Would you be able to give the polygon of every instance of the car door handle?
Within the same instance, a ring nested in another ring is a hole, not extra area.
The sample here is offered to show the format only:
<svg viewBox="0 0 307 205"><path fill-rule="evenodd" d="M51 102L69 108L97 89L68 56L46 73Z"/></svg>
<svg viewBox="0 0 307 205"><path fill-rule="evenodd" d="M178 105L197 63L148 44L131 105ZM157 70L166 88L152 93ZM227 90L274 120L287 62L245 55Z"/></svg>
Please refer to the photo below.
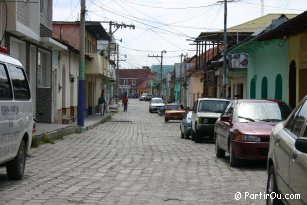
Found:
<svg viewBox="0 0 307 205"><path fill-rule="evenodd" d="M278 144L279 142L280 144L280 138L276 138L275 142Z"/></svg>
<svg viewBox="0 0 307 205"><path fill-rule="evenodd" d="M291 154L292 156L292 160L294 161L297 157L297 153L294 151L293 150Z"/></svg>

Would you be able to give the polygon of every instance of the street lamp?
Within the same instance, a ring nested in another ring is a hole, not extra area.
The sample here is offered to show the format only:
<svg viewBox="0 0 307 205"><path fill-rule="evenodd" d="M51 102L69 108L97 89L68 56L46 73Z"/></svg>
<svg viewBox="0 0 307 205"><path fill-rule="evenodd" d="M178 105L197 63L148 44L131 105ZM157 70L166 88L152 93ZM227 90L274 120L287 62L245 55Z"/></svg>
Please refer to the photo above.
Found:
<svg viewBox="0 0 307 205"><path fill-rule="evenodd" d="M162 85L163 81L162 77L163 65L163 53L166 53L166 51L164 50L161 51L161 55L160 58L161 56L160 67L160 75L161 73L160 77L160 81L161 91L160 90L161 94L162 99L163 97L163 83Z"/></svg>

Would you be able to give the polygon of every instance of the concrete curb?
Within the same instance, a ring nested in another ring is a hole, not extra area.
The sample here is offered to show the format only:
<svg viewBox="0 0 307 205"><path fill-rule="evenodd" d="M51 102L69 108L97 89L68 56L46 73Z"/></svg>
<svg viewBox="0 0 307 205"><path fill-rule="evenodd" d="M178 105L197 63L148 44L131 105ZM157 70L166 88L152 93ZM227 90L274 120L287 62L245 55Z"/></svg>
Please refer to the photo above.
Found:
<svg viewBox="0 0 307 205"><path fill-rule="evenodd" d="M33 138L40 140L44 137L47 137L51 139L56 139L57 137L64 136L75 133L80 133L87 130L92 129L98 125L105 122L110 121L112 117L111 115L106 115L105 117L100 120L97 121L84 127L81 127L77 125L68 125L68 126L52 130L53 131L47 131L39 134L33 135Z"/></svg>
<svg viewBox="0 0 307 205"><path fill-rule="evenodd" d="M73 125L69 126L62 128L57 129L52 131L46 132L36 135L32 136L35 137L37 139L41 139L42 137L47 136L50 138L55 138L59 136L63 136L68 135L74 133L80 132L80 128L76 125Z"/></svg>
<svg viewBox="0 0 307 205"><path fill-rule="evenodd" d="M107 115L107 116L99 121L98 121L91 125L86 126L85 129L87 130L92 129L98 125L107 121L111 120L112 116L111 118L111 115ZM78 127L79 129L81 128L79 127Z"/></svg>

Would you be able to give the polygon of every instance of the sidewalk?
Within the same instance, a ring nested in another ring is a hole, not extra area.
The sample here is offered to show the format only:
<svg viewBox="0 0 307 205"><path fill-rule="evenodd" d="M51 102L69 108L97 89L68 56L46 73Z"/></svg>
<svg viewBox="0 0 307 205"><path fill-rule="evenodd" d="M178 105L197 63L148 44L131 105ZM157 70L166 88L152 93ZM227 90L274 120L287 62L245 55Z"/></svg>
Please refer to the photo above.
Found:
<svg viewBox="0 0 307 205"><path fill-rule="evenodd" d="M111 118L112 113L111 112L102 116L99 114L94 115L90 115L84 118L84 127L82 128L77 125L77 121L71 124L58 124L36 123L36 131L33 135L33 137L40 138L47 135L47 136L52 138L53 137L57 136L62 135L62 136L70 134L75 133L94 128L94 127L103 122L110 120Z"/></svg>

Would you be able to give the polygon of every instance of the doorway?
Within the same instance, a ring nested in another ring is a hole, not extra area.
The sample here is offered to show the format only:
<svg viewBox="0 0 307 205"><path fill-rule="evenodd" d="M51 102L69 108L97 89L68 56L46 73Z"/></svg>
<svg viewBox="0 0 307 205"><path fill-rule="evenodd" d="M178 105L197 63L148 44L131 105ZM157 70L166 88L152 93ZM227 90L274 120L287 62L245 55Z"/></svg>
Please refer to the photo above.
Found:
<svg viewBox="0 0 307 205"><path fill-rule="evenodd" d="M289 103L290 107L295 108L296 104L296 64L294 60L292 60L290 64L289 71L289 83L288 81L289 89Z"/></svg>

